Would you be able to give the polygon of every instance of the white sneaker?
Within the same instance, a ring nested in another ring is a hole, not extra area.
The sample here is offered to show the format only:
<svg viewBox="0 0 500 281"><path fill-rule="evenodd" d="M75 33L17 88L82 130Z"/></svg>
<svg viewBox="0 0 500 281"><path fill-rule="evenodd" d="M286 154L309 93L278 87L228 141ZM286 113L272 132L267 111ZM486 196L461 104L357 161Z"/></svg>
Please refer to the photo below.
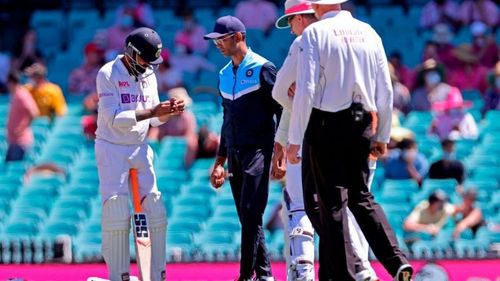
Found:
<svg viewBox="0 0 500 281"><path fill-rule="evenodd" d="M404 265L403 265L399 268L397 273L394 279L394 281L412 281L413 271L412 265L406 264Z"/></svg>

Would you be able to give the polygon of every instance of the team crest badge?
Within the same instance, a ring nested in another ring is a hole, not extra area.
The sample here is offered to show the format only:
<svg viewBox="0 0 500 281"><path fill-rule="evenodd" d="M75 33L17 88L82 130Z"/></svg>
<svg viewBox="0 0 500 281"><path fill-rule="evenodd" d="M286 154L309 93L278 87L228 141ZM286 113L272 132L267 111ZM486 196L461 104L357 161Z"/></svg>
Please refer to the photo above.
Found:
<svg viewBox="0 0 500 281"><path fill-rule="evenodd" d="M247 70L246 75L247 77L251 77L253 74L253 70L251 69L249 70Z"/></svg>

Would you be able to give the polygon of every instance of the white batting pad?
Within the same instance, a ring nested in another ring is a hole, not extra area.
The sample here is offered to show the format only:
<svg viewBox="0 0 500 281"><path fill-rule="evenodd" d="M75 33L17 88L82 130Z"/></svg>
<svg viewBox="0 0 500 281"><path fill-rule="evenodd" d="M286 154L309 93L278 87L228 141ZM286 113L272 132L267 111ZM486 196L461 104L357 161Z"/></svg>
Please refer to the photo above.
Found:
<svg viewBox="0 0 500 281"><path fill-rule="evenodd" d="M165 269L166 265L166 230L167 222L166 211L162 201L160 193L149 193L142 202L143 211L147 213L149 224L149 228L151 240L152 255L151 260L151 281L162 281L166 280L166 273Z"/></svg>
<svg viewBox="0 0 500 281"><path fill-rule="evenodd" d="M103 206L101 218L102 230L102 253L108 268L109 277L111 281L121 281L130 280L129 271L130 259L129 246L130 214L128 202L128 198L123 196L113 196L105 201Z"/></svg>
<svg viewBox="0 0 500 281"><path fill-rule="evenodd" d="M304 211L296 211L290 213L290 219L288 225L288 229L290 240L290 257L291 263L288 272L288 279L295 281L310 281L314 280L314 229L309 219Z"/></svg>

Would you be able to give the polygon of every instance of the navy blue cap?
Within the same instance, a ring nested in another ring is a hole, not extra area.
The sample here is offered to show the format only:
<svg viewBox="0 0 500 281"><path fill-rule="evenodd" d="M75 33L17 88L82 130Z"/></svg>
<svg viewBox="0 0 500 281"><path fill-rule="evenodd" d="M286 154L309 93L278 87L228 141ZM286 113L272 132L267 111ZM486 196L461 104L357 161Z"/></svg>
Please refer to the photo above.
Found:
<svg viewBox="0 0 500 281"><path fill-rule="evenodd" d="M160 37L157 32L152 29L146 27L142 27L134 30L127 36L126 41L126 47L130 44L137 52L140 57L146 61L151 64L160 64L163 60L161 56L160 56L162 48L162 42Z"/></svg>
<svg viewBox="0 0 500 281"><path fill-rule="evenodd" d="M214 26L213 32L208 34L204 35L204 40L216 39L228 34L239 32L245 33L246 29L244 25L238 18L228 15L217 19Z"/></svg>

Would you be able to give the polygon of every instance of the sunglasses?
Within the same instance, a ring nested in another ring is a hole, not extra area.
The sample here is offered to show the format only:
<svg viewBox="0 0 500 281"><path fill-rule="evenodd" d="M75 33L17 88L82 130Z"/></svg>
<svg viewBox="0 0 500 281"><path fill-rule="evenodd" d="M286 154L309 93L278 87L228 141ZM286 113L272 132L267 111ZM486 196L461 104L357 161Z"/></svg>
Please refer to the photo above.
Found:
<svg viewBox="0 0 500 281"><path fill-rule="evenodd" d="M236 34L234 33L229 35L228 35L221 38L215 39L213 39L213 43L216 45L221 44L227 40L228 39L234 36Z"/></svg>

